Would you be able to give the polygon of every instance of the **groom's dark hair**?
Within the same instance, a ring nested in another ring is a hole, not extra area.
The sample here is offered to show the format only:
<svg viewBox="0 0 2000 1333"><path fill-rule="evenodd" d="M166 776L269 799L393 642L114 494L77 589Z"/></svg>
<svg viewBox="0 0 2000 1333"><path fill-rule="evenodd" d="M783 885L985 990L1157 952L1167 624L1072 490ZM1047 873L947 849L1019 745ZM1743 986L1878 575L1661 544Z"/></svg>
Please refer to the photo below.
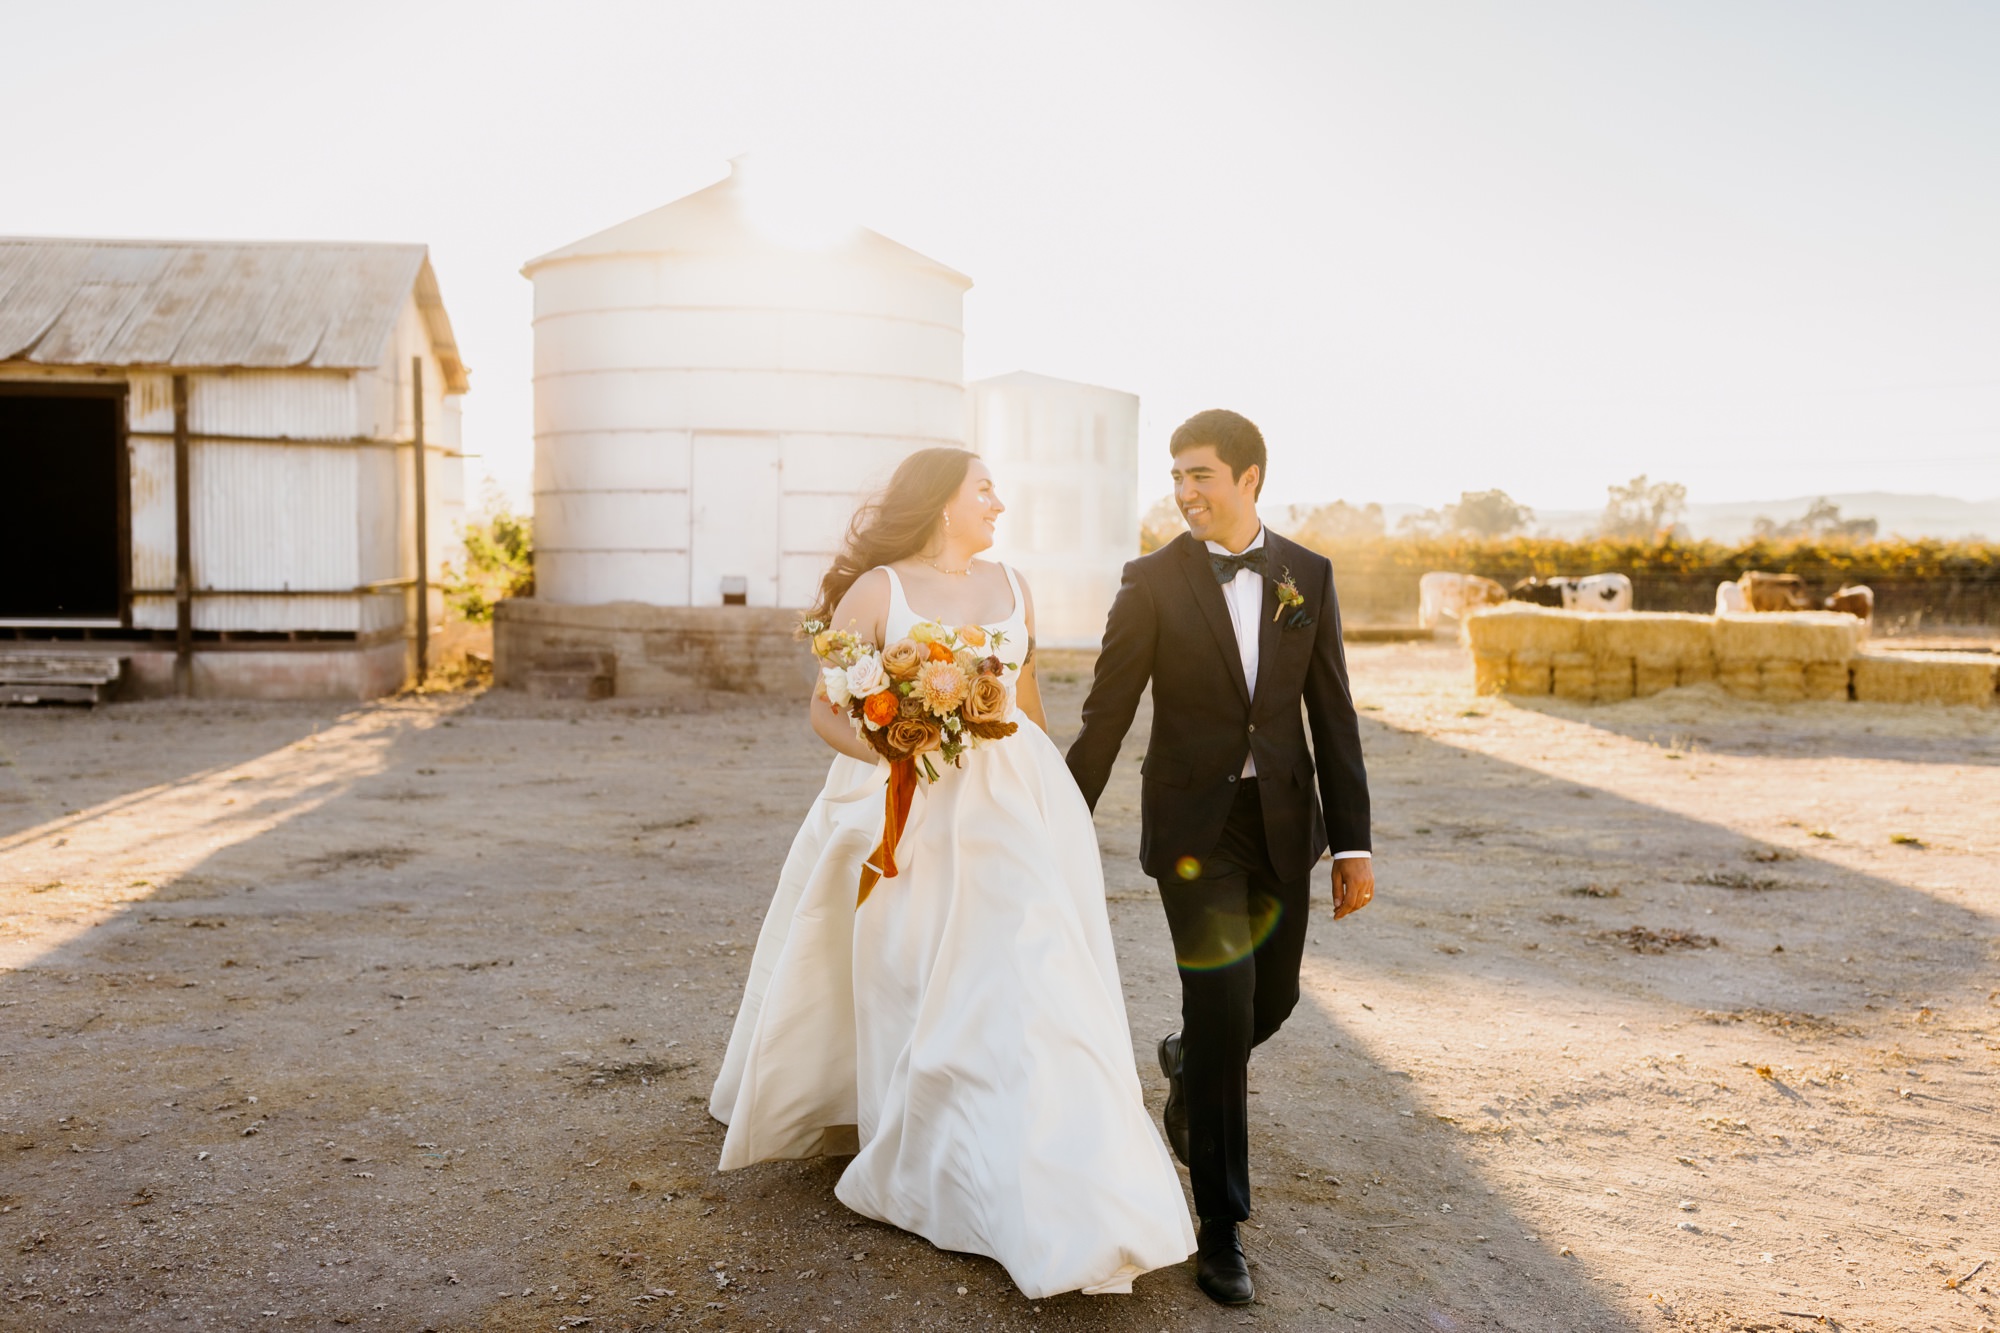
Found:
<svg viewBox="0 0 2000 1333"><path fill-rule="evenodd" d="M1214 447L1218 456L1231 470L1232 480L1240 479L1246 469L1254 465L1260 470L1257 489L1259 497L1268 471L1265 442L1258 428L1241 414L1224 409L1210 409L1196 414L1177 428L1170 440L1170 454L1176 457L1189 449L1205 446Z"/></svg>

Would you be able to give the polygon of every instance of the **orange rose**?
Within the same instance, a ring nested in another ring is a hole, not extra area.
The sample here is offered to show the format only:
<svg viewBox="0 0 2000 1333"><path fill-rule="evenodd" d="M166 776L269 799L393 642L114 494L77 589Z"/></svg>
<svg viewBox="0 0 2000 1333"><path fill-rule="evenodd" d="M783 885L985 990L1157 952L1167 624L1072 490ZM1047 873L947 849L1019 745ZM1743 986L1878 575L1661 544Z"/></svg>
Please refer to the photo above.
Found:
<svg viewBox="0 0 2000 1333"><path fill-rule="evenodd" d="M955 632L959 640L964 644L973 648L985 647L987 640L987 633L982 627L975 625L966 625L958 628Z"/></svg>
<svg viewBox="0 0 2000 1333"><path fill-rule="evenodd" d="M931 661L936 662L951 662L954 658L953 652L941 642L933 641L928 645L928 654Z"/></svg>
<svg viewBox="0 0 2000 1333"><path fill-rule="evenodd" d="M927 658L926 650L913 640L903 639L885 648L881 654L883 668L892 679L900 682L913 679Z"/></svg>
<svg viewBox="0 0 2000 1333"><path fill-rule="evenodd" d="M867 721L874 723L878 727L885 726L896 720L900 711L901 701L893 690L884 690L867 697L863 704L863 714Z"/></svg>

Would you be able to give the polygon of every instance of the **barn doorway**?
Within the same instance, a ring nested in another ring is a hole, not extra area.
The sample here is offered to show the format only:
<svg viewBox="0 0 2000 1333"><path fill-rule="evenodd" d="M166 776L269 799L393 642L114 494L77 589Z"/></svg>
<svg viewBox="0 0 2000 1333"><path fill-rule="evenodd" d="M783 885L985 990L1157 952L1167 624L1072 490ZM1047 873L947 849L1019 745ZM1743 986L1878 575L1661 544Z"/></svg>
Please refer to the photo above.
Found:
<svg viewBox="0 0 2000 1333"><path fill-rule="evenodd" d="M124 621L124 536L122 391L56 389L43 386L0 386L0 571L0 624L118 626Z"/></svg>

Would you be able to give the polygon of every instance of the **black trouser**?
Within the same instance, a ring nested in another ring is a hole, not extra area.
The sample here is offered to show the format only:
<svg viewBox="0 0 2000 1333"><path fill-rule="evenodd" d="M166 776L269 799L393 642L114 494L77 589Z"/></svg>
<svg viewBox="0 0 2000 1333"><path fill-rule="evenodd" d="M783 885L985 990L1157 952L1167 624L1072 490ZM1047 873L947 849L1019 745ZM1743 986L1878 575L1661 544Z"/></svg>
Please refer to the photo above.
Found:
<svg viewBox="0 0 2000 1333"><path fill-rule="evenodd" d="M1242 781L1219 843L1192 880L1158 880L1175 947L1183 994L1182 1067L1194 1202L1198 1216L1242 1220L1250 1214L1247 1126L1247 1066L1252 1048L1274 1035L1298 1002L1300 963L1307 930L1310 877L1281 881L1270 863L1256 781Z"/></svg>

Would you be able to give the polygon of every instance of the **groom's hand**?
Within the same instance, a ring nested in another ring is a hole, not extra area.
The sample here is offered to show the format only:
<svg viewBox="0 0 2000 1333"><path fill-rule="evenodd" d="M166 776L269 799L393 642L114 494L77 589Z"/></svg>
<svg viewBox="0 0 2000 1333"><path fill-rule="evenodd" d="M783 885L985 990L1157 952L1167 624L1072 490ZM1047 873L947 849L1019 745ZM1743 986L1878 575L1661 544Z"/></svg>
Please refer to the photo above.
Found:
<svg viewBox="0 0 2000 1333"><path fill-rule="evenodd" d="M1374 889L1372 858L1356 857L1332 861L1331 884L1336 921L1365 906L1372 900Z"/></svg>

